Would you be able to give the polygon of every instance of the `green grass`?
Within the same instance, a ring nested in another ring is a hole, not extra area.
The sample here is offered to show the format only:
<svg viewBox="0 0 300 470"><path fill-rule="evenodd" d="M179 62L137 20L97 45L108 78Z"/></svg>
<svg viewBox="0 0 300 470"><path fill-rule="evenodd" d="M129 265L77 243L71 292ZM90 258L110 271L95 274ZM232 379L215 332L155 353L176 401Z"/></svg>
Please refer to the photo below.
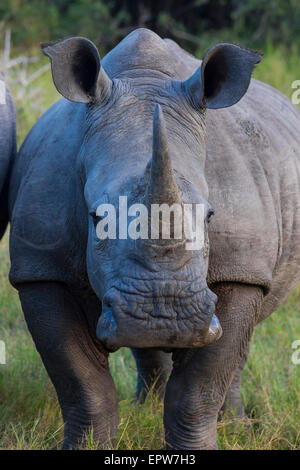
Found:
<svg viewBox="0 0 300 470"><path fill-rule="evenodd" d="M299 398L300 380L300 365L293 365L291 361L293 340L300 339L299 311L300 307L300 292L295 291L281 308L256 329L248 361L244 372L242 388L244 403L250 419L250 427L245 430L241 422L234 426L226 416L218 425L218 442L221 449L300 449L300 434L299 430L300 414ZM5 341L7 350L7 365L0 365L0 449L54 449L60 447L63 436L62 420L55 393L34 346L25 324L16 291L9 285L7 278L9 268L8 245L8 233L0 244L0 302L1 322L0 339ZM161 449L165 443L162 422L163 406L151 393L144 405L131 405L134 394L136 375L135 365L129 350L123 349L111 356L110 362L119 397L120 421L117 449ZM255 77L269 83L291 97L291 82L300 78L300 65L297 50L288 55L284 50L275 49L267 44L264 61L256 68ZM30 90L20 99L15 96L18 90L11 87L16 101L18 117L18 140L19 144L42 112L58 98L49 71L32 84L34 100L30 98ZM91 438L87 448L94 448Z"/></svg>

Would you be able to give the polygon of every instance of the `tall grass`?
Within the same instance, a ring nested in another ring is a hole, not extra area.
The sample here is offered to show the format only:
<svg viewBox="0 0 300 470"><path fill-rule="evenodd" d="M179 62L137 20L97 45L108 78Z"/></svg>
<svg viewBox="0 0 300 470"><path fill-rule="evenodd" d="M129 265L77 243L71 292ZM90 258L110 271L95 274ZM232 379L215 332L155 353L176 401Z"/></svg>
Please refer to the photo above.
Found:
<svg viewBox="0 0 300 470"><path fill-rule="evenodd" d="M250 425L246 430L241 422L234 426L226 416L218 425L218 442L221 449L300 449L300 408L299 404L300 366L292 363L292 342L300 337L299 311L300 307L300 292L295 291L281 308L256 328L248 361L244 371L242 391L245 406L250 419ZM0 365L0 449L55 449L60 447L63 437L62 419L55 392L37 353L24 321L16 291L9 284L7 278L9 269L8 238L7 233L0 245L0 302L1 322L0 339L5 341L7 350L7 365ZM129 350L122 349L110 357L111 371L115 381L120 403L120 421L117 449L161 449L164 444L162 420L163 410L162 404L151 393L144 405L132 404L136 378L135 364ZM269 83L291 97L291 83L300 77L300 65L296 49L289 54L268 44L266 48L264 60L255 70L255 77ZM33 84L38 90L33 101L28 93L21 99L16 98L18 118L18 138L19 144L42 112L58 98L49 71ZM87 447L93 448L92 440Z"/></svg>

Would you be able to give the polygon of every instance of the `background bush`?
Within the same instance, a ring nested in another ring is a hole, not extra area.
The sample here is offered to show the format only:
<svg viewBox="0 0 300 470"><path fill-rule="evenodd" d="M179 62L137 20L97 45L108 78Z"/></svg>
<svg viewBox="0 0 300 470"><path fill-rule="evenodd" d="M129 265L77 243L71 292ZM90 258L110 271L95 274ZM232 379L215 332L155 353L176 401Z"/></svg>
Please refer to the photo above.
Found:
<svg viewBox="0 0 300 470"><path fill-rule="evenodd" d="M163 36L171 37L180 41L184 47L194 52L213 37L217 36L219 40L237 41L250 47L261 47L267 40L288 48L294 45L300 46L300 2L296 0L164 0L157 1L145 0L36 0L2 0L0 10L1 26L12 28L14 44L19 48L30 47L38 42L57 39L71 35L82 35L90 38L103 48L103 52L107 51L129 32L138 27L148 27Z"/></svg>

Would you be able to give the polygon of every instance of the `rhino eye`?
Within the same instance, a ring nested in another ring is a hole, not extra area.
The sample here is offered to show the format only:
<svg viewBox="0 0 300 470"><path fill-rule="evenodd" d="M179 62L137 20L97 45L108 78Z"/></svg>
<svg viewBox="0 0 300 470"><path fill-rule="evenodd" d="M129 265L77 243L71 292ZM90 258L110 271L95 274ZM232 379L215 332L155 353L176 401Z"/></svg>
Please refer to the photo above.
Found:
<svg viewBox="0 0 300 470"><path fill-rule="evenodd" d="M96 229L97 224L102 220L103 220L104 217L102 216L97 215L96 213L97 212L93 210L88 214L92 217L93 223Z"/></svg>
<svg viewBox="0 0 300 470"><path fill-rule="evenodd" d="M214 211L211 207L208 211L206 219L208 224L210 222L212 217L213 217L214 213Z"/></svg>

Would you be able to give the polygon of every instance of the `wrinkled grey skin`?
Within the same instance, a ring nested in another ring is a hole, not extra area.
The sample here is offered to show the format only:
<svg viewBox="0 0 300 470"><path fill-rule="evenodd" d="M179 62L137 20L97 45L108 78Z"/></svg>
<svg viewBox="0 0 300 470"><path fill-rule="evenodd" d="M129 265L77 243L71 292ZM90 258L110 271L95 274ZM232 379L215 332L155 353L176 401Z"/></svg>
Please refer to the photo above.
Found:
<svg viewBox="0 0 300 470"><path fill-rule="evenodd" d="M16 151L16 120L14 104L11 94L5 84L3 79L0 74L0 153L0 240L2 237L8 224L8 187L9 177Z"/></svg>
<svg viewBox="0 0 300 470"><path fill-rule="evenodd" d="M161 39L151 31L140 29L130 34L100 62L96 48L86 39L73 38L42 48L51 59L54 83L64 97L50 108L34 127L22 146L12 177L10 198L11 218L11 282L17 287L30 331L57 392L65 423L64 449L76 447L92 423L94 437L102 448L116 436L118 419L116 391L108 368L107 353L121 346L132 347L139 373L137 394L142 400L154 382L161 396L173 361L173 369L165 391L165 426L167 447L175 449L216 449L216 427L218 414L222 407L243 415L239 391L240 379L254 326L278 307L295 286L299 278L300 192L299 181L300 113L287 99L267 85L250 79L254 65L260 61L259 54L228 44L221 44L208 51L202 63L188 54L172 41ZM201 202L206 206L205 243L203 250L188 252L172 239L168 246L161 239L152 246L142 240L112 240L101 242L95 237L96 208L102 201L117 204L119 195L128 195L129 203L163 201ZM211 205L216 213L209 226L210 251L208 247L208 221Z"/></svg>

